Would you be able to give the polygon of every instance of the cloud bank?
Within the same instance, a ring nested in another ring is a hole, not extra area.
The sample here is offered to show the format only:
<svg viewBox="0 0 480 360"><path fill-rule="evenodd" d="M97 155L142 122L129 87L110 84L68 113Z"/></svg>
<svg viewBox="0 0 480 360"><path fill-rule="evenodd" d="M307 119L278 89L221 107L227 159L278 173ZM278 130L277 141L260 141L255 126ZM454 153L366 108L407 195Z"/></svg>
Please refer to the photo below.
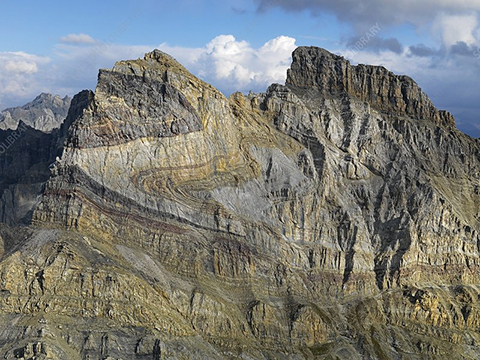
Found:
<svg viewBox="0 0 480 360"><path fill-rule="evenodd" d="M474 12L480 12L480 2L476 0L398 0L394 1L376 0L362 0L358 1L346 0L300 0L296 1L288 0L254 0L261 12L276 7L282 8L288 11L308 11L315 15L317 15L327 12L335 14L340 21L349 23L362 32L373 24L377 23L383 27L408 23L421 27L439 17L463 15L470 15Z"/></svg>

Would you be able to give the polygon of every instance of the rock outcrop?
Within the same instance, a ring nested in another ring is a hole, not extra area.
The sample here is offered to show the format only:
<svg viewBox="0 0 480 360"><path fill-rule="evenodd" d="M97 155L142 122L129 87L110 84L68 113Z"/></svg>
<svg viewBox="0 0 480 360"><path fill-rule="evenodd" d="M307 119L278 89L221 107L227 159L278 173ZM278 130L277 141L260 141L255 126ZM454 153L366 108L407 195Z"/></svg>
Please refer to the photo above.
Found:
<svg viewBox="0 0 480 360"><path fill-rule="evenodd" d="M365 65L351 66L349 62L342 57L314 47L303 47L294 52L292 67L288 70L286 84L295 87L320 90L324 96L346 94L368 103L373 107L385 114L399 115L421 120L426 119L439 123L454 125L454 118L449 112L437 110L427 96L409 76L398 76L383 67Z"/></svg>
<svg viewBox="0 0 480 360"><path fill-rule="evenodd" d="M95 94L82 93L60 133L67 138L55 144L59 154L28 228L4 228L0 231L3 257L0 263L0 322L9 325L0 330L0 352L5 358L242 359L476 359L479 353L480 289L477 284L479 268L480 143L457 131L450 114L436 110L413 80L374 66L352 66L345 60L318 48L297 48L286 85L272 84L265 94L234 94L228 98L187 71L171 57L157 50L138 60L118 62L112 70L101 70Z"/></svg>
<svg viewBox="0 0 480 360"><path fill-rule="evenodd" d="M21 122L34 129L46 133L50 133L53 129L58 129L66 118L71 101L70 97L66 96L62 99L59 95L54 96L50 94L42 93L32 101L23 106L14 108L9 108L0 112L0 130L16 130Z"/></svg>

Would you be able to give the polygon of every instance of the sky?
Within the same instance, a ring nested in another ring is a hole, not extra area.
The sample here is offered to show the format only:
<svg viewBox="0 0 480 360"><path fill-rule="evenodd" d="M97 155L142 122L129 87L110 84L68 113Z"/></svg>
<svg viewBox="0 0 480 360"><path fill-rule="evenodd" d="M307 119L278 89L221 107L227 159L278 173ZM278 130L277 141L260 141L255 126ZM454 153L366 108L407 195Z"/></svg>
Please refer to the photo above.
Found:
<svg viewBox="0 0 480 360"><path fill-rule="evenodd" d="M354 64L361 63L384 66L395 73L409 75L419 84L438 108L448 110L455 116L458 128L473 137L480 137L480 0L210 0L177 0L173 1L135 0L100 1L87 0L72 2L53 0L0 0L2 18L0 28L0 109L22 105L43 92L71 96L84 89L95 89L99 68L112 68L116 60L137 59L156 48L171 54L190 71L228 95L236 91L263 92L272 82L283 83L291 60L291 53L297 46L318 46L345 57Z"/></svg>

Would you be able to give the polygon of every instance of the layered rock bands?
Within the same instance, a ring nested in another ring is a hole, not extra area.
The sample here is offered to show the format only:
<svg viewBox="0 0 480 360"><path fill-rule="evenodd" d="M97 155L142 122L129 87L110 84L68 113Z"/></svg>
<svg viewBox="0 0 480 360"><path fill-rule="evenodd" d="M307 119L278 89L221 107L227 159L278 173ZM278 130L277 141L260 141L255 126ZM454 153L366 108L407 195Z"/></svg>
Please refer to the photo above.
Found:
<svg viewBox="0 0 480 360"><path fill-rule="evenodd" d="M118 62L112 70L101 70L95 94L85 92L74 98L70 114L54 146L58 155L32 209L30 227L2 229L3 256L0 266L0 319L6 326L0 330L0 353L7 358L119 359L476 359L480 350L479 252L480 144L457 130L451 114L437 110L413 80L376 66L355 65L320 48L297 48L285 85L272 84L264 94L233 94L228 98L191 74L169 56L156 50L143 59Z"/></svg>

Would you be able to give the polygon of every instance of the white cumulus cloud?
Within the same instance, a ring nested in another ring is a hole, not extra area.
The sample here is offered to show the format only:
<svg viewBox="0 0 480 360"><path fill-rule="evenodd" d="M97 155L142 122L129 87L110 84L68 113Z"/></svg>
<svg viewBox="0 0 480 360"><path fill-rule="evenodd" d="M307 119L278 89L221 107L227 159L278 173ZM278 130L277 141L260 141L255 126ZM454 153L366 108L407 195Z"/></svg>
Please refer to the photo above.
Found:
<svg viewBox="0 0 480 360"><path fill-rule="evenodd" d="M0 52L0 109L2 109L14 101L29 100L32 95L35 96L44 90L44 85L42 79L41 70L50 64L51 58L39 56L22 52Z"/></svg>
<svg viewBox="0 0 480 360"><path fill-rule="evenodd" d="M36 73L38 71L38 67L36 63L35 62L22 60L17 61L9 60L11 61L7 61L4 65L4 68L6 71L15 73L32 74Z"/></svg>
<svg viewBox="0 0 480 360"><path fill-rule="evenodd" d="M444 45L448 47L454 45L458 42L463 42L470 46L477 42L478 20L476 14L470 14L468 15L442 15L438 17L435 26L439 31L441 33Z"/></svg>
<svg viewBox="0 0 480 360"><path fill-rule="evenodd" d="M94 44L96 41L90 36L86 34L81 33L79 34L70 34L61 38L60 37L60 42L68 44Z"/></svg>
<svg viewBox="0 0 480 360"><path fill-rule="evenodd" d="M172 55L196 75L228 94L234 91L264 91L267 86L275 82L284 82L287 70L291 62L291 54L296 47L294 37L280 36L265 43L260 48L256 48L246 41L238 40L232 35L221 35L214 38L202 48L190 49L170 46L166 44L161 44L160 49Z"/></svg>

